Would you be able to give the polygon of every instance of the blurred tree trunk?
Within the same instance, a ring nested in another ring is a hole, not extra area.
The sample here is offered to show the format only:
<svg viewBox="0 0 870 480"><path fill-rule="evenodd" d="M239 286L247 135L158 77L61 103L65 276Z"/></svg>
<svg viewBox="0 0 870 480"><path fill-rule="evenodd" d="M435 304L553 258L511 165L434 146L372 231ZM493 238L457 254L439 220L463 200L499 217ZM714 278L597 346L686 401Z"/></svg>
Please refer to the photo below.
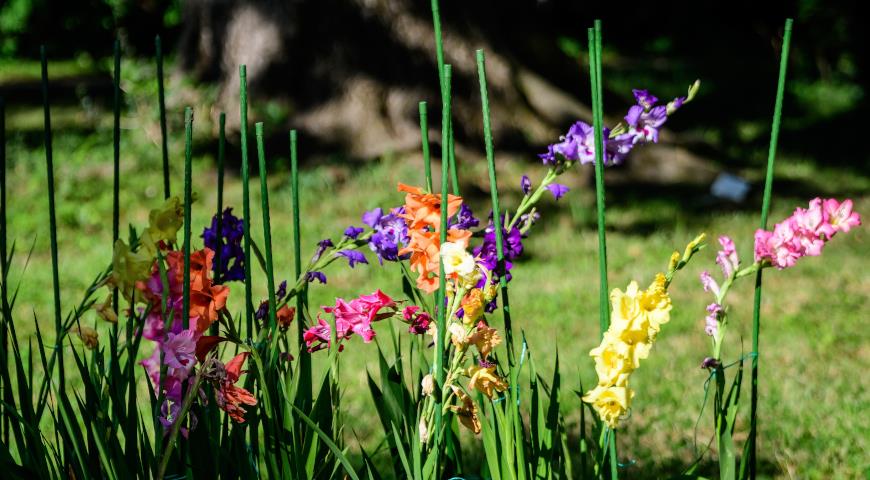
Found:
<svg viewBox="0 0 870 480"><path fill-rule="evenodd" d="M249 88L255 103L268 98L289 111L289 124L316 140L324 150L337 150L361 159L419 149L418 101L425 100L429 104L430 142L440 143L440 101L432 19L429 3L408 0L186 0L184 28L180 48L182 66L201 80L218 81L220 108L228 113L228 128L238 131L238 65L246 64ZM482 157L482 129L475 49L485 49L495 143L503 155L517 154L527 158L554 141L575 119L591 119L589 108L539 75L491 40L471 14L459 19L441 13L446 62L453 66L453 108L458 156ZM659 145L648 150L645 162L696 165L700 160L683 148ZM685 168L658 169L646 164L644 171L653 176L667 175L670 180L685 180ZM688 179L707 181L712 169L695 169ZM665 133L664 144L673 138ZM502 21L491 15L490 22Z"/></svg>

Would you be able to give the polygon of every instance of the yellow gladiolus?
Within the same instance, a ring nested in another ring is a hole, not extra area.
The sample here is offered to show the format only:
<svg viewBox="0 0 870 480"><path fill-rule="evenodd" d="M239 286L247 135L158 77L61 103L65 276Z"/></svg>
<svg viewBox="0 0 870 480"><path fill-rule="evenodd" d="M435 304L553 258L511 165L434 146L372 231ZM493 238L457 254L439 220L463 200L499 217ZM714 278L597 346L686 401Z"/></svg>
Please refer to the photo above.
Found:
<svg viewBox="0 0 870 480"><path fill-rule="evenodd" d="M150 275L153 262L153 257L149 256L146 252L132 252L129 247L122 239L118 239L114 247L112 267L112 280L115 286L123 293L125 298L129 297L133 290L137 281L144 280Z"/></svg>
<svg viewBox="0 0 870 480"><path fill-rule="evenodd" d="M612 429L617 428L620 420L626 415L630 406L630 402L634 395L634 391L626 386L602 386L600 385L582 397L584 402L590 403L599 415L602 420Z"/></svg>
<svg viewBox="0 0 870 480"><path fill-rule="evenodd" d="M164 204L149 213L149 223L148 232L154 243L161 241L174 242L176 238L178 230L183 226L184 214L184 208L181 202L176 195L165 200Z"/></svg>

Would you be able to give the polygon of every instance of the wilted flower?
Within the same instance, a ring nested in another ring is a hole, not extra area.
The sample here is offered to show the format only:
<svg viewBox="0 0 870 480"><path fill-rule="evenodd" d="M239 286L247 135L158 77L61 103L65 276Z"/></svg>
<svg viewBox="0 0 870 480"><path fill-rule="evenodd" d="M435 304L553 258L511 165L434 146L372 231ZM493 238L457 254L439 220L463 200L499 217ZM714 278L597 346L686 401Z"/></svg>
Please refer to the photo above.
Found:
<svg viewBox="0 0 870 480"><path fill-rule="evenodd" d="M460 405L452 405L448 408L456 414L461 424L468 428L476 434L480 434L481 426L478 414L478 408L469 396L461 389L455 386L451 385L452 390L459 400Z"/></svg>
<svg viewBox="0 0 870 480"><path fill-rule="evenodd" d="M94 329L87 326L81 325L77 327L73 327L71 331L77 335L86 347L90 350L95 349L99 344L99 339L98 332Z"/></svg>
<svg viewBox="0 0 870 480"><path fill-rule="evenodd" d="M95 305L94 308L99 316L105 320L111 323L117 323L118 319L117 315L114 310L112 303L112 295L108 295L103 303Z"/></svg>

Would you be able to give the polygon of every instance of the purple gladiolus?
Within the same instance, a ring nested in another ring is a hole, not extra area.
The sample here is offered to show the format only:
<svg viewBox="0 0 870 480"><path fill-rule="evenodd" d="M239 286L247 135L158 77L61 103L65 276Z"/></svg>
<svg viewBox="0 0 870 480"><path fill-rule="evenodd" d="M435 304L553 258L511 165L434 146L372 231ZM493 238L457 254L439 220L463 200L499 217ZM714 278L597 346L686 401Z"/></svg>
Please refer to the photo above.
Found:
<svg viewBox="0 0 870 480"><path fill-rule="evenodd" d="M547 185L547 189L551 192L556 200L559 200L563 196L570 190L567 186L559 184L554 183L554 184Z"/></svg>
<svg viewBox="0 0 870 480"><path fill-rule="evenodd" d="M331 239L327 238L320 241L314 255L313 254L312 262L316 262L322 255L327 249L333 247L334 245Z"/></svg>
<svg viewBox="0 0 870 480"><path fill-rule="evenodd" d="M350 267L354 268L356 264L360 263L364 264L368 264L368 263L364 255L360 252L356 250L352 250L346 249L338 252L337 255L344 256L348 261Z"/></svg>
<svg viewBox="0 0 870 480"><path fill-rule="evenodd" d="M451 220L448 224L450 228L467 230L479 226L479 220L474 216L470 207L463 203L458 211L454 220Z"/></svg>
<svg viewBox="0 0 870 480"><path fill-rule="evenodd" d="M219 265L214 265L214 283L219 284L229 281L238 280L243 280L245 276L244 252L242 245L244 230L244 221L232 215L232 208L226 208L223 213L221 219L221 231L217 232L217 214L213 217L210 227L205 228L202 234L205 247L220 253Z"/></svg>
<svg viewBox="0 0 870 480"><path fill-rule="evenodd" d="M352 239L356 239L364 230L363 228L359 227L355 227L351 225L344 231L344 235L349 238Z"/></svg>
<svg viewBox="0 0 870 480"><path fill-rule="evenodd" d="M378 255L379 263L383 264L383 260L394 261L407 258L407 256L399 257L398 252L401 246L407 245L409 239L407 225L404 220L397 215L404 212L404 208L400 207L385 215L380 207L363 214L362 222L375 230L369 240L369 248Z"/></svg>
<svg viewBox="0 0 870 480"><path fill-rule="evenodd" d="M327 279L326 275L322 272L318 271L311 271L306 273L306 281L310 283L316 280L323 284L327 284Z"/></svg>

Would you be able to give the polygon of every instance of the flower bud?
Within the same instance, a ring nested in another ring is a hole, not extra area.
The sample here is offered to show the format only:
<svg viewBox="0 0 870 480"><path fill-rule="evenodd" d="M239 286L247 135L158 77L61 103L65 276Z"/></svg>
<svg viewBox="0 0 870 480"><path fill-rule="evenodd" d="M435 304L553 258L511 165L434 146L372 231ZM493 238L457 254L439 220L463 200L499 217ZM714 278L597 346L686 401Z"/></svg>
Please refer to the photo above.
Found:
<svg viewBox="0 0 870 480"><path fill-rule="evenodd" d="M678 251L674 251L671 256L669 261L668 272L672 272L676 271L681 258L681 256L679 252Z"/></svg>
<svg viewBox="0 0 870 480"><path fill-rule="evenodd" d="M491 302L496 296L498 292L496 284L488 284L484 289L484 298L487 302Z"/></svg>
<svg viewBox="0 0 870 480"><path fill-rule="evenodd" d="M419 431L419 438L421 443L426 444L429 438L429 433L428 428L426 424L425 418L421 418L418 429Z"/></svg>
<svg viewBox="0 0 870 480"><path fill-rule="evenodd" d="M433 393L434 389L434 379L432 374L428 374L423 377L421 384L421 391L423 396L429 396Z"/></svg>
<svg viewBox="0 0 870 480"><path fill-rule="evenodd" d="M690 258L702 248L705 246L704 242L706 238L706 233L701 233L690 242L686 247L682 257L682 262L688 262Z"/></svg>

